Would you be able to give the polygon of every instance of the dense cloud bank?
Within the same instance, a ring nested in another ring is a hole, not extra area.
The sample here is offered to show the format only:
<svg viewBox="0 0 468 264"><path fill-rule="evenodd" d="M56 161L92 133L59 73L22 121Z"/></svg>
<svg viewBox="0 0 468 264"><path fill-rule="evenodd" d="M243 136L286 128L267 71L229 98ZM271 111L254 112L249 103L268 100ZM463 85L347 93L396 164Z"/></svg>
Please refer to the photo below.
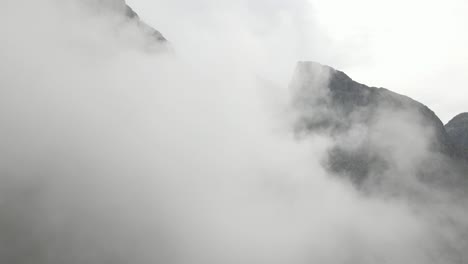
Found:
<svg viewBox="0 0 468 264"><path fill-rule="evenodd" d="M294 65L284 66L295 59L283 54L273 64L268 52L254 56L263 43L279 43L279 38L254 36L242 28L227 27L226 32L200 30L210 42L194 47L195 39L177 46L176 52L169 52L135 21L119 9L105 9L110 3L120 7L121 2L43 0L39 1L7 0L0 10L0 125L0 263L90 263L351 263L466 263L467 233L466 196L463 188L453 190L423 183L415 174L416 165L434 153L429 146L434 133L421 122L419 114L403 108L397 112L379 109L370 127L359 123L340 137L329 129L303 135L293 128L304 109L297 107L294 80L290 90L281 78L292 73ZM377 156L385 158L391 168L381 177L389 183L370 185L372 192L363 192L350 182L323 166L330 150L337 146L361 147L360 140L367 140ZM328 108L330 75L324 70L308 87L318 91L310 94L304 107L331 119L340 117L334 109ZM241 37L238 48L232 48L232 36ZM287 66L291 72L278 75Z"/></svg>

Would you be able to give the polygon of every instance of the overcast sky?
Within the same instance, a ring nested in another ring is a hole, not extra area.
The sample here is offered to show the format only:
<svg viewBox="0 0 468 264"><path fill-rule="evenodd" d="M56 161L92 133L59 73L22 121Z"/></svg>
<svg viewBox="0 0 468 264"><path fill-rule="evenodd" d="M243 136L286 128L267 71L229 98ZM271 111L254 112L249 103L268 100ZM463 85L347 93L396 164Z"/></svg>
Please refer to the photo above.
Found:
<svg viewBox="0 0 468 264"><path fill-rule="evenodd" d="M231 45L242 45L245 34L259 36L260 41L256 45L257 51L250 51L254 53L265 50L270 62L286 64L278 67L284 72L277 74L284 79L290 74L296 60L313 60L343 70L355 80L371 86L384 87L409 96L429 106L445 122L460 112L468 111L466 102L468 78L468 37L466 30L468 23L468 2L463 0L414 0L410 1L400 0L387 1L361 0L350 1L342 0L201 0L197 1L181 0L162 1L146 0L128 0L129 4L140 14L143 19L161 31L180 52L184 42L196 49L197 38L201 42L216 41L216 37L208 37L211 35L227 33L232 34L232 28L239 27L239 34L233 37Z"/></svg>

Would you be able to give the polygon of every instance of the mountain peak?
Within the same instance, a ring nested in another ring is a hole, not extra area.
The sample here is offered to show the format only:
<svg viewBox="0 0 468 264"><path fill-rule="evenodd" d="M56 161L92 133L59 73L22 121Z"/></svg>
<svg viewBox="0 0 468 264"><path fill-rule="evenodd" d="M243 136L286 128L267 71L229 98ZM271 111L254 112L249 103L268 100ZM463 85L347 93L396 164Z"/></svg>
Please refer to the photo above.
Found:
<svg viewBox="0 0 468 264"><path fill-rule="evenodd" d="M156 42L163 43L167 42L166 38L157 30L147 24L141 20L139 16L129 5L124 2L125 6L125 16L132 20L135 20L142 30L147 34L151 36Z"/></svg>
<svg viewBox="0 0 468 264"><path fill-rule="evenodd" d="M454 124L452 123L467 122L468 124L468 112L464 112L464 113L459 114L456 116L451 120L447 123L447 125Z"/></svg>
<svg viewBox="0 0 468 264"><path fill-rule="evenodd" d="M325 65L315 61L298 61L297 64L297 68L306 70L307 69L311 70L315 69L322 69L335 70L335 69L327 65Z"/></svg>
<svg viewBox="0 0 468 264"><path fill-rule="evenodd" d="M146 37L147 35L148 45L151 49L156 48L155 50L159 50L167 44L166 38L157 30L143 21L134 9L129 6L125 0L82 0L85 5L93 12L99 15L106 14L110 14L115 15L121 18L126 20L126 22L136 25L139 31Z"/></svg>
<svg viewBox="0 0 468 264"><path fill-rule="evenodd" d="M302 61L297 64L294 76L291 83L291 88L293 92L293 105L297 112L295 128L299 135L306 135L310 133L324 133L333 137L336 142L330 151L327 160L327 165L332 171L350 176L355 182L361 182L373 175L381 175L377 171L383 171L390 167L395 158L419 148L422 154L427 145L431 153L436 153L449 157L461 157L460 153L454 146L454 142L447 133L442 121L427 106L408 97L383 88L370 87L352 80L348 75L331 67L312 61ZM387 152L380 150L387 149L387 142L396 142ZM468 125L465 130L468 136ZM466 144L468 148L468 139Z"/></svg>
<svg viewBox="0 0 468 264"><path fill-rule="evenodd" d="M453 143L458 152L462 154L468 160L468 113L461 113L448 122L445 126L448 135L450 139Z"/></svg>

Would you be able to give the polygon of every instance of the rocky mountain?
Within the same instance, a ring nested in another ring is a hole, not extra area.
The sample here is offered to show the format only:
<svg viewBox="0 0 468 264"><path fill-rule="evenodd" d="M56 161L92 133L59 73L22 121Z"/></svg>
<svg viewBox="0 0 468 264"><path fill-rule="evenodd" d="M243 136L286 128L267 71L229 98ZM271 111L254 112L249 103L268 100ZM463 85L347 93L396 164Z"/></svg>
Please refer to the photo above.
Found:
<svg viewBox="0 0 468 264"><path fill-rule="evenodd" d="M458 152L462 154L464 158L468 160L468 113L462 113L455 117L444 126L451 141L452 141Z"/></svg>
<svg viewBox="0 0 468 264"><path fill-rule="evenodd" d="M130 19L135 21L142 29L145 33L150 35L154 40L154 41L159 43L163 43L167 42L166 38L157 30L147 24L141 20L137 13L128 5L123 1L125 5L125 15Z"/></svg>
<svg viewBox="0 0 468 264"><path fill-rule="evenodd" d="M114 16L121 17L124 22L135 25L140 32L141 33L148 38L148 42L145 49L154 50L160 50L166 48L168 43L167 39L157 30L143 21L135 11L127 4L125 0L82 0L82 3L87 6L90 11L95 13L100 16L106 14ZM120 24L115 26L122 26Z"/></svg>
<svg viewBox="0 0 468 264"><path fill-rule="evenodd" d="M339 175L346 175L355 183L359 185L369 181L378 182L391 180L394 176L415 175L427 179L438 179L456 164L464 163L468 148L468 114L462 114L445 126L433 111L423 104L408 97L383 88L370 87L354 81L343 72L314 62L299 62L296 69L291 85L294 94L293 105L296 111L295 132L303 138L312 133L331 135L333 143L324 162L327 169Z"/></svg>

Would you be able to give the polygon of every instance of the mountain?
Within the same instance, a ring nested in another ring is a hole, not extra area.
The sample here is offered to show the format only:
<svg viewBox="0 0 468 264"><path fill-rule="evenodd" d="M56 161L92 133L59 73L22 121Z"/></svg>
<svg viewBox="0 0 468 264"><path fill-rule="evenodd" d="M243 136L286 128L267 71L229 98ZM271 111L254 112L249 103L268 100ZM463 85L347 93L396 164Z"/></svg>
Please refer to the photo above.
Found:
<svg viewBox="0 0 468 264"><path fill-rule="evenodd" d="M82 4L83 4L92 12L99 16L106 14L114 17L116 16L120 18L116 20L120 22L115 27L122 27L122 20L129 25L135 26L143 35L147 37L146 49L159 51L167 48L168 42L166 38L157 30L140 19L139 15L127 4L125 0L82 0Z"/></svg>
<svg viewBox="0 0 468 264"><path fill-rule="evenodd" d="M135 21L145 33L151 36L155 42L159 43L163 43L167 42L166 38L157 30L147 24L141 20L137 13L128 5L123 1L125 5L125 15L131 20Z"/></svg>
<svg viewBox="0 0 468 264"><path fill-rule="evenodd" d="M464 158L468 160L468 113L462 113L455 117L444 126L450 139L455 146L457 148L458 152L462 154Z"/></svg>
<svg viewBox="0 0 468 264"><path fill-rule="evenodd" d="M391 181L396 177L405 177L409 175L416 175L422 179L440 181L441 175L456 174L447 177L453 179L458 177L458 170L450 169L463 163L468 145L468 115L464 114L455 118L446 127L433 111L423 104L408 97L383 88L370 87L355 81L341 71L313 62L299 62L290 86L294 94L292 104L296 114L295 125L296 134L304 138L311 134L331 135L333 142L324 161L325 168L338 175L344 175L357 185L387 181Z"/></svg>

